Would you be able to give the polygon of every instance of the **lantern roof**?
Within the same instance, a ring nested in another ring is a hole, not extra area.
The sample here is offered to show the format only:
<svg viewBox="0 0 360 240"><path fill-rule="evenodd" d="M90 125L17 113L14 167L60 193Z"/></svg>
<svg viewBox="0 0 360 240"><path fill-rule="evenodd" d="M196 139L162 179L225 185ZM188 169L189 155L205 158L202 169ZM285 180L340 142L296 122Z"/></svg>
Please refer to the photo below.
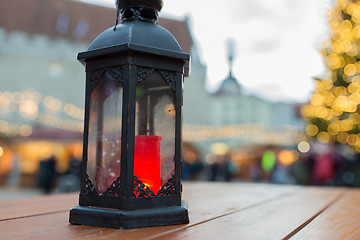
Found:
<svg viewBox="0 0 360 240"><path fill-rule="evenodd" d="M189 60L189 54L183 52L177 41L169 31L155 23L144 21L136 20L127 22L117 25L116 29L110 28L101 33L91 44L87 51L79 53L78 58L80 61L84 61L88 59L97 58L110 54L131 50L146 53L185 60Z"/></svg>

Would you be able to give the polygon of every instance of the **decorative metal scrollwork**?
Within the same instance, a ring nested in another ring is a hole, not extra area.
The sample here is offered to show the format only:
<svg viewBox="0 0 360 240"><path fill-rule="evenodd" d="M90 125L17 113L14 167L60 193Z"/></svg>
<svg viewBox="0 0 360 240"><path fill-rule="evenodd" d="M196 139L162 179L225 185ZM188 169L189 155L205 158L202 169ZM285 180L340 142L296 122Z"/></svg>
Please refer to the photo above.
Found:
<svg viewBox="0 0 360 240"><path fill-rule="evenodd" d="M120 83L123 84L124 82L124 69L122 65L121 67L109 68L105 71L107 72Z"/></svg>
<svg viewBox="0 0 360 240"><path fill-rule="evenodd" d="M111 185L102 195L105 196L112 196L116 197L120 196L120 177L118 177Z"/></svg>
<svg viewBox="0 0 360 240"><path fill-rule="evenodd" d="M86 173L85 180L85 189L84 193L88 195L99 195L95 187L91 181L88 175Z"/></svg>
<svg viewBox="0 0 360 240"><path fill-rule="evenodd" d="M135 176L134 177L134 191L133 193L135 197L146 197L144 198L159 196L172 196L176 194L175 183L175 177L173 176L166 182L156 194L147 186L140 180Z"/></svg>
<svg viewBox="0 0 360 240"><path fill-rule="evenodd" d="M149 187L142 183L141 179L140 181L135 175L134 178L134 191L133 193L135 197L146 197L144 198L153 197L156 195L154 193Z"/></svg>
<svg viewBox="0 0 360 240"><path fill-rule="evenodd" d="M156 23L157 22L158 12L153 9L154 8L144 6L140 6L138 7L131 8L125 9L121 9L120 11L120 15L121 23L132 22L130 21L138 20L143 21ZM118 22L118 14L117 12L117 17L115 23L116 25Z"/></svg>
<svg viewBox="0 0 360 240"><path fill-rule="evenodd" d="M176 72L173 71L169 71L160 69L156 69L160 74L162 78L166 81L173 91L177 90L176 89ZM136 70L137 82L141 82L142 81L155 71L155 69L154 68L142 67L136 67Z"/></svg>
<svg viewBox="0 0 360 240"><path fill-rule="evenodd" d="M93 71L92 72L90 76L90 85L91 89L94 89L96 85L99 81L105 72L105 69L102 69Z"/></svg>
<svg viewBox="0 0 360 240"><path fill-rule="evenodd" d="M90 85L91 89L94 89L96 85L102 77L103 76L105 72L109 73L115 80L122 84L124 81L124 71L123 66L118 66L120 67L114 67L97 70L91 72L90 79Z"/></svg>
<svg viewBox="0 0 360 240"><path fill-rule="evenodd" d="M137 82L141 82L142 81L151 74L154 70L154 68L140 67L136 67L136 70Z"/></svg>
<svg viewBox="0 0 360 240"><path fill-rule="evenodd" d="M157 195L160 196L169 196L177 194L176 193L175 182L175 178L173 175L161 188L158 192Z"/></svg>
<svg viewBox="0 0 360 240"><path fill-rule="evenodd" d="M161 75L166 81L174 92L176 89L176 72L172 71L168 71L159 69L158 70Z"/></svg>

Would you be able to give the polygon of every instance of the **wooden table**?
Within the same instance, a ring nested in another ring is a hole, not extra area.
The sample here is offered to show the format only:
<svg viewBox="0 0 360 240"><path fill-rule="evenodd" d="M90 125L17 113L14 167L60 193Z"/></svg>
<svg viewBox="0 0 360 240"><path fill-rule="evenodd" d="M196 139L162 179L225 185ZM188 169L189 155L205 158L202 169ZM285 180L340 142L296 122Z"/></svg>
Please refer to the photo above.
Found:
<svg viewBox="0 0 360 240"><path fill-rule="evenodd" d="M241 183L192 182L194 183L184 183L183 199L188 201L189 208L190 224L184 225L124 230L85 226L77 226L68 224L69 209L77 204L79 194L66 194L36 197L16 200L6 200L0 201L0 239L126 239L208 239L303 239L360 239L360 190L341 188L327 188Z"/></svg>

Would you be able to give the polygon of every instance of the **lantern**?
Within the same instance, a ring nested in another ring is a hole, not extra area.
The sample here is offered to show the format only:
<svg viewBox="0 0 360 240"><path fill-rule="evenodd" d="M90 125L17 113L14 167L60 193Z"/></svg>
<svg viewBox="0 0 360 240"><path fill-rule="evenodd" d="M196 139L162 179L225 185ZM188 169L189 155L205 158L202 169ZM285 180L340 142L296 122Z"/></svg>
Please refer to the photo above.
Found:
<svg viewBox="0 0 360 240"><path fill-rule="evenodd" d="M70 210L70 223L117 228L132 228L183 224L189 222L186 204L181 199L181 158L182 86L184 65L189 59L189 55L183 52L174 37L165 29L156 24L158 12L162 6L162 0L118 0L117 5L119 15L122 23L101 33L92 43L87 51L78 54L78 59L86 66L86 90L81 189L79 197L79 205Z"/></svg>

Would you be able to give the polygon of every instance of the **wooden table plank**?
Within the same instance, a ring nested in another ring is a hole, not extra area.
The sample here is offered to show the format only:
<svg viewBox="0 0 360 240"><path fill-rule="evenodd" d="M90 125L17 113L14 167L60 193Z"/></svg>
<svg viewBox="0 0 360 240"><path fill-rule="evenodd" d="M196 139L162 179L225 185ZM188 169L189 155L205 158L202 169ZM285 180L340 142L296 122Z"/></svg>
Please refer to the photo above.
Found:
<svg viewBox="0 0 360 240"><path fill-rule="evenodd" d="M144 239L153 236L157 236L166 233L170 233L176 230L186 229L190 226L194 226L201 225L218 218L245 209L258 206L277 199L284 196L295 194L299 187L293 186L284 186L260 184L216 183L190 183L184 185L184 199L189 200L189 206L190 224L186 225L162 227L138 229L127 230L117 229L110 229L94 227L68 225L68 211L5 221L0 221L0 239L19 239L23 238L30 239L48 239L63 238L73 239L86 237L92 239L96 238L131 239ZM71 204L68 208L73 207Z"/></svg>
<svg viewBox="0 0 360 240"><path fill-rule="evenodd" d="M316 214L326 208L329 204L337 199L341 193L341 190L313 188L303 188L298 190L296 194L287 195L283 197L255 207L236 212L208 221L203 224L191 225L184 228L179 231L174 231L171 233L163 233L150 239L192 239L196 240L207 239L220 239L224 237L227 239L281 239L287 236L309 219ZM301 238L305 240L310 238Z"/></svg>
<svg viewBox="0 0 360 240"><path fill-rule="evenodd" d="M62 211L66 211L78 203L78 193L73 193L71 194L59 194L26 198L23 199L7 200L0 201L0 222L4 220L9 219L17 218L56 212Z"/></svg>
<svg viewBox="0 0 360 240"><path fill-rule="evenodd" d="M308 225L303 229L296 234L292 239L325 239L329 240L334 239L360 239L360 190L352 190L348 189L340 199L321 214Z"/></svg>

